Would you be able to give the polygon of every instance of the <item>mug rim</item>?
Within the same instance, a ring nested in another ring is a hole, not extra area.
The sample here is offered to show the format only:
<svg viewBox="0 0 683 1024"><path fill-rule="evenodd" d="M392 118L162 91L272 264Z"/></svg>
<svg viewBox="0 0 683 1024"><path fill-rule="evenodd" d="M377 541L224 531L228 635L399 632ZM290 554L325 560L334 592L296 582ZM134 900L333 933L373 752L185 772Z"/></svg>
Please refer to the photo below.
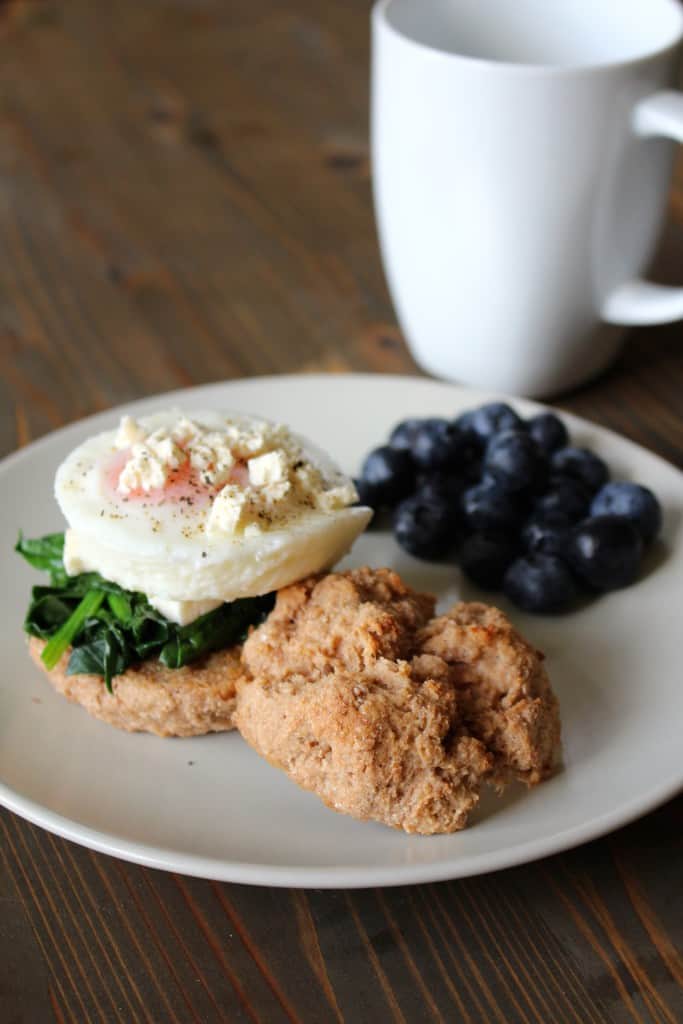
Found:
<svg viewBox="0 0 683 1024"><path fill-rule="evenodd" d="M670 41L634 57L610 60L568 64L538 63L499 60L472 56L439 48L419 40L396 27L388 17L388 10L397 0L375 0L372 9L372 19L375 26L388 32L404 45L420 52L431 59L457 62L475 69L509 74L576 77L587 74L606 73L637 66L662 57L676 50L683 39L683 8L678 0L657 0L676 13L679 22L677 34Z"/></svg>

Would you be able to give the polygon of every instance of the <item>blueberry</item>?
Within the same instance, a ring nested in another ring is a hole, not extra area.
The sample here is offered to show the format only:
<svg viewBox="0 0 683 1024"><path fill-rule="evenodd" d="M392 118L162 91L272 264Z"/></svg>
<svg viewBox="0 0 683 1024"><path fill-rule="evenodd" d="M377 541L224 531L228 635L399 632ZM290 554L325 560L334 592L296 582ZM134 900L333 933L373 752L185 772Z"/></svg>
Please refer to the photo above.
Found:
<svg viewBox="0 0 683 1024"><path fill-rule="evenodd" d="M358 478L353 480L359 497L357 504L363 506L367 506L375 510L381 505L375 485L362 478Z"/></svg>
<svg viewBox="0 0 683 1024"><path fill-rule="evenodd" d="M425 496L438 496L457 508L462 494L467 485L466 481L453 473L441 472L432 472L430 473L418 473L416 480L416 493Z"/></svg>
<svg viewBox="0 0 683 1024"><path fill-rule="evenodd" d="M521 536L523 549L530 554L539 553L563 557L568 539L568 528L562 525L556 525L532 519L524 525Z"/></svg>
<svg viewBox="0 0 683 1024"><path fill-rule="evenodd" d="M528 420L526 425L529 433L542 452L548 456L558 449L567 445L569 438L567 429L563 422L554 413L546 412L537 415Z"/></svg>
<svg viewBox="0 0 683 1024"><path fill-rule="evenodd" d="M481 466L484 444L478 436L465 427L458 426L461 417L451 424L454 436L453 451L453 456L450 464L460 476L472 482L478 481L481 475Z"/></svg>
<svg viewBox="0 0 683 1024"><path fill-rule="evenodd" d="M567 476L582 482L589 490L593 494L603 486L608 478L608 469L603 460L588 450L569 446L557 450L551 457L551 470L555 475Z"/></svg>
<svg viewBox="0 0 683 1024"><path fill-rule="evenodd" d="M639 532L645 544L650 543L661 530L662 514L660 503L651 490L639 484L620 481L606 484L593 499L590 509L591 516L615 515L623 517L631 521Z"/></svg>
<svg viewBox="0 0 683 1024"><path fill-rule="evenodd" d="M526 513L526 506L518 496L507 491L494 480L486 480L466 489L463 493L461 501L461 509L466 523L471 531L509 531L517 527Z"/></svg>
<svg viewBox="0 0 683 1024"><path fill-rule="evenodd" d="M412 455L416 465L425 470L441 469L456 462L460 451L464 449L466 445L465 439L453 426L448 420L440 418L429 418L422 421L414 434L411 449Z"/></svg>
<svg viewBox="0 0 683 1024"><path fill-rule="evenodd" d="M481 453L485 443L474 426L474 422L475 410L469 410L456 417L452 424L454 428L458 433L467 438L468 442L472 445Z"/></svg>
<svg viewBox="0 0 683 1024"><path fill-rule="evenodd" d="M576 599L578 592L577 585L568 566L559 557L549 554L537 553L518 559L512 563L505 574L503 582L503 591L510 600L519 607L527 611L540 613L557 612L567 609Z"/></svg>
<svg viewBox="0 0 683 1024"><path fill-rule="evenodd" d="M411 450L415 435L423 423L423 419L411 418L400 422L393 429L389 437L388 443L390 447L398 449Z"/></svg>
<svg viewBox="0 0 683 1024"><path fill-rule="evenodd" d="M543 466L543 460L534 442L528 434L514 429L508 429L495 434L490 440L487 446L484 459L484 466L487 472L497 479L509 490L523 490L533 485Z"/></svg>
<svg viewBox="0 0 683 1024"><path fill-rule="evenodd" d="M464 425L479 438L481 442L486 443L495 434L507 429L524 429L524 423L515 411L506 403L494 402L482 406L465 415L465 425L456 420L456 425L463 429Z"/></svg>
<svg viewBox="0 0 683 1024"><path fill-rule="evenodd" d="M412 555L429 560L441 560L456 540L456 532L453 513L446 502L435 497L424 497L420 495L414 495L399 503L394 514L394 531L396 539L401 546Z"/></svg>
<svg viewBox="0 0 683 1024"><path fill-rule="evenodd" d="M595 590L606 591L626 586L633 582L638 576L643 545L641 537L637 529L628 519L612 515L586 519L571 530L567 546L567 556L571 565L582 580Z"/></svg>
<svg viewBox="0 0 683 1024"><path fill-rule="evenodd" d="M459 561L464 574L476 584L484 589L499 590L505 571L517 555L517 546L510 538L502 534L486 533L473 533L465 539L460 550Z"/></svg>
<svg viewBox="0 0 683 1024"><path fill-rule="evenodd" d="M569 477L551 477L544 494L536 499L533 509L533 517L539 521L549 525L568 526L580 520L587 514L590 502L590 493L580 481Z"/></svg>
<svg viewBox="0 0 683 1024"><path fill-rule="evenodd" d="M470 485L481 481L484 472L481 453L471 448L468 456L459 460L457 464L457 471Z"/></svg>
<svg viewBox="0 0 683 1024"><path fill-rule="evenodd" d="M414 469L412 459L408 452L387 446L383 446L371 451L367 456L362 466L361 479L375 497L373 507L380 505L392 505L412 491L414 480Z"/></svg>

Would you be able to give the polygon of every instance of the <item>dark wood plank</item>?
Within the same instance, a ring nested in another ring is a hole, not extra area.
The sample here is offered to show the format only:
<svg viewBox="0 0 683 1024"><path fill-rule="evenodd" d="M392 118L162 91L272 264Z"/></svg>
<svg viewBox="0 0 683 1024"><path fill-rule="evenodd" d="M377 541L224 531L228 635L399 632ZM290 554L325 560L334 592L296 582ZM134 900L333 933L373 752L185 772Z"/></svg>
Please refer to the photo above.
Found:
<svg viewBox="0 0 683 1024"><path fill-rule="evenodd" d="M52 1007L46 959L50 952L41 947L32 925L27 906L18 889L15 878L16 864L11 864L10 850L2 844L0 848L0 951L0 1004L4 1020L9 1024L19 1024L27 1020L50 1019Z"/></svg>
<svg viewBox="0 0 683 1024"><path fill-rule="evenodd" d="M416 372L392 314L379 260L372 214L367 140L368 2L173 0L96 5L83 0L5 0L0 6L0 450L5 453L68 421L125 400L180 386L242 375L299 370ZM215 884L142 869L59 840L5 812L0 813L0 1004L3 1022L84 1021L365 1021L562 1022L675 1022L683 1020L683 915L681 902L682 798L613 835L561 856L495 875L439 885L361 892L294 892ZM683 353L680 324L632 332L616 365L598 381L560 401L562 406L613 428L683 466ZM683 160L679 164L657 275L679 283L683 258Z"/></svg>

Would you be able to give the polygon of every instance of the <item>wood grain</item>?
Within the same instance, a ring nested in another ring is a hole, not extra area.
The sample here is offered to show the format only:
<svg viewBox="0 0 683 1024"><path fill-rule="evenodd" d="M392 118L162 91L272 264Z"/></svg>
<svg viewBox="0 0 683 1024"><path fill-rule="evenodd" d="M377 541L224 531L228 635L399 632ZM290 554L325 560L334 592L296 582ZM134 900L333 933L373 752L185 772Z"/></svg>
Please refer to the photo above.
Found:
<svg viewBox="0 0 683 1024"><path fill-rule="evenodd" d="M367 139L368 2L178 0L95 4L82 0L4 0L0 7L0 451L8 452L64 423L110 405L176 387L251 374L312 370L416 372L394 319L381 271L372 216ZM636 1022L667 1024L683 1020L683 904L681 893L683 802L680 798L627 828L572 852L495 875L437 885L359 892L297 892L215 884L149 870L81 849L4 812L0 817L0 1016L3 1022L328 1022L422 1021L513 1024ZM683 467L683 352L680 324L632 332L615 367L559 404L623 433ZM657 275L680 283L683 267L683 163L679 160Z"/></svg>

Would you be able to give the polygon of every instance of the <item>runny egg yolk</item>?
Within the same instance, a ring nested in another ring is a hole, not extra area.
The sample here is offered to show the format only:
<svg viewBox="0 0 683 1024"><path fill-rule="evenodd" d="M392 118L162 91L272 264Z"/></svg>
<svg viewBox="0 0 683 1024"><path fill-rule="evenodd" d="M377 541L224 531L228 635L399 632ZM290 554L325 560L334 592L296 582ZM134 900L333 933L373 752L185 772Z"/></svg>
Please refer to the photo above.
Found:
<svg viewBox="0 0 683 1024"><path fill-rule="evenodd" d="M192 466L187 456L177 468L170 469L164 485L147 491L140 487L127 491L123 501L142 502L152 505L170 502L184 502L200 507L206 506L224 485L213 485L205 483L200 472ZM131 448L115 451L103 464L104 493L113 501L121 499L119 487L120 477L131 457ZM242 487L249 486L249 473L247 463L241 459L233 465L226 482Z"/></svg>

